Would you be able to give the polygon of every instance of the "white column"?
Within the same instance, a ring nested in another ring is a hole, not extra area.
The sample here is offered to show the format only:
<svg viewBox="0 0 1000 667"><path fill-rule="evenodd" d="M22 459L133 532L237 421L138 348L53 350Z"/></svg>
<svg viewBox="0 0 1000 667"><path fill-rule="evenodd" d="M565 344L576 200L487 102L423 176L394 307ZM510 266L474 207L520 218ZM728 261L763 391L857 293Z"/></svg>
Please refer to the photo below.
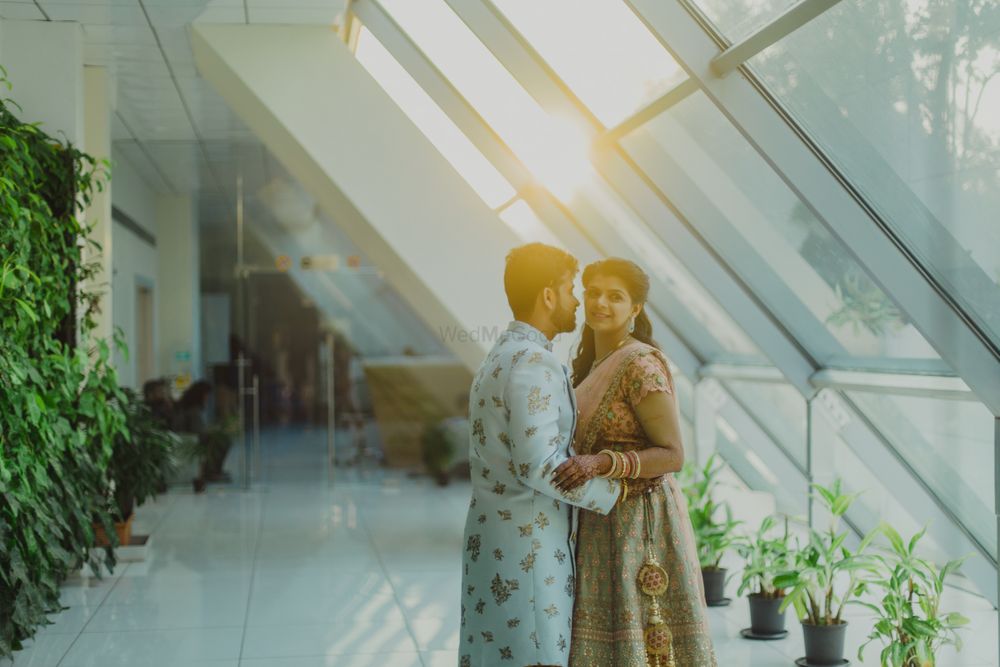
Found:
<svg viewBox="0 0 1000 667"><path fill-rule="evenodd" d="M96 323L95 336L110 343L113 332L113 299L111 294L113 273L112 259L113 253L112 241L111 196L112 183L106 182L103 190L95 189L91 194L91 205L82 213L88 225L93 226L88 237L100 247L86 253L83 261L97 263L100 267L88 284L82 287L87 290L101 295L95 319ZM102 67L84 67L83 71L84 91L84 131L82 149L98 160L111 160L111 140L110 117L112 110L112 89L108 71Z"/></svg>
<svg viewBox="0 0 1000 667"><path fill-rule="evenodd" d="M158 265L156 285L159 292L158 305L158 347L159 369L162 374L181 378L181 384L201 378L200 295L200 261L197 217L192 199L188 196L160 195L156 203Z"/></svg>

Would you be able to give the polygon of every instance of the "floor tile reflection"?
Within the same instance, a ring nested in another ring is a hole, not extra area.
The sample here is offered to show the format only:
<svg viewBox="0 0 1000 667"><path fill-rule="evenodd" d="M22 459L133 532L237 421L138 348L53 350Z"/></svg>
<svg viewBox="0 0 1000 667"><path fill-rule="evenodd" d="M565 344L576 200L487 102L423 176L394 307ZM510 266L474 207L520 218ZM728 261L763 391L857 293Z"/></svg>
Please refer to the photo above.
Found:
<svg viewBox="0 0 1000 667"><path fill-rule="evenodd" d="M214 486L201 496L181 487L141 509L135 526L154 535L148 560L120 565L109 577L73 576L63 588L62 602L67 608L11 661L0 661L0 667L454 667L458 663L461 536L469 494L467 482L439 488L427 480L388 470L340 470L329 480L324 434L289 431L264 437L263 479L247 492L235 485ZM786 667L803 653L801 627L789 617L789 638L763 644L740 639L739 630L750 625L746 601L735 600L732 606L708 610L721 666ZM942 655L938 664L954 667L997 665L997 613L979 597L949 589L946 605L973 618L963 653ZM866 635L864 611L852 610L848 641L856 646ZM768 504L752 493L740 508L749 513ZM863 665L876 665L879 647L870 647ZM735 580L728 595L735 598Z"/></svg>

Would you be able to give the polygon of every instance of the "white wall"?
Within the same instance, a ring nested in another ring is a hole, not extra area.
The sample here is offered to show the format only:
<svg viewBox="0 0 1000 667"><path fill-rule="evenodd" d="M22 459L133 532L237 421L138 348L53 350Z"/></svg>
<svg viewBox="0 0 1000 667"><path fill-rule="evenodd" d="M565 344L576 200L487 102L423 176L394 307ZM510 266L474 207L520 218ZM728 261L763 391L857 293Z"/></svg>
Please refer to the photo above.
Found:
<svg viewBox="0 0 1000 667"><path fill-rule="evenodd" d="M116 354L115 363L122 385L139 389L146 378L138 378L137 341L137 290L140 285L152 288L154 301L154 350L157 350L157 329L159 291L157 283L159 256L158 248L117 220L112 227L112 249L113 277L112 286L114 327L123 331L129 355ZM113 153L111 192L113 206L121 211L157 240L156 195L137 174L130 163L120 155ZM160 354L154 354L154 376L160 375Z"/></svg>
<svg viewBox="0 0 1000 667"><path fill-rule="evenodd" d="M157 234L156 215L156 194L138 174L131 162L123 155L115 151L112 156L112 198L114 207L122 210L153 236Z"/></svg>
<svg viewBox="0 0 1000 667"><path fill-rule="evenodd" d="M158 256L156 248L117 221L113 224L113 276L112 287L114 327L122 330L129 353L127 360L122 353L115 354L115 364L122 385L139 389L142 380L147 378L137 378L137 342L136 338L137 324L137 290L140 285L153 288L154 300L158 299L157 278ZM154 307L154 320L158 315ZM157 326L154 321L154 333ZM160 374L156 369L154 375Z"/></svg>

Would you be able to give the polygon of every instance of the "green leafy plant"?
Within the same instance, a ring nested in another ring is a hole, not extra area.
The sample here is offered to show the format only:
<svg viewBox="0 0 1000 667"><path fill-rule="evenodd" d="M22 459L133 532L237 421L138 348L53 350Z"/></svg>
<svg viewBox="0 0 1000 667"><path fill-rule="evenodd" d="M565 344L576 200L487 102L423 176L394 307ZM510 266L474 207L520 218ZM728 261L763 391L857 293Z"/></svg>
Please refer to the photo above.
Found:
<svg viewBox="0 0 1000 667"><path fill-rule="evenodd" d="M718 476L724 465L713 453L700 469L690 466L681 475L682 488L687 499L689 515L695 537L699 560L702 568L706 570L719 570L722 558L736 540L735 528L741 523L732 519L731 509L728 504L715 502L713 495L718 483Z"/></svg>
<svg viewBox="0 0 1000 667"><path fill-rule="evenodd" d="M862 327L871 333L878 336L883 334L891 327L899 328L904 324L900 311L881 289L866 276L857 271L848 272L833 288L841 307L827 317L826 323L836 326L851 325L855 333L859 333Z"/></svg>
<svg viewBox="0 0 1000 667"><path fill-rule="evenodd" d="M95 520L111 534L113 522L106 499L106 471L115 438L123 431L125 421L117 378L110 362L110 342L94 337L95 321L100 296L90 289L100 265L85 258L100 248L86 240L89 229L78 214L89 205L93 191L102 189L107 165L47 135L37 125L20 122L13 112L11 100L0 100L0 341L0 516L0 658L11 653L59 608L59 584L85 561L98 571L102 554L93 549ZM111 548L102 555L106 566L115 563Z"/></svg>
<svg viewBox="0 0 1000 667"><path fill-rule="evenodd" d="M788 521L785 517L783 531L776 534L775 528L778 527L778 518L772 515L764 518L755 535L738 540L736 546L738 552L745 562L741 583L737 594L742 595L748 591L752 594L769 599L777 599L784 596L785 590L774 583L775 578L789 569L789 544Z"/></svg>
<svg viewBox="0 0 1000 667"><path fill-rule="evenodd" d="M873 561L865 552L876 534L874 530L862 539L857 550L852 553L844 544L849 533L841 528L841 520L859 494L843 494L841 480L837 479L829 488L813 483L814 496L830 515L829 526L821 531L810 527L808 543L792 550L790 564L792 569L775 577L774 584L777 588L790 589L781 607L782 612L790 605L794 606L801 622L811 625L838 625L843 623L842 616L845 604L864 591L863 572L873 570ZM837 583L842 574L848 578L847 584L838 594Z"/></svg>
<svg viewBox="0 0 1000 667"><path fill-rule="evenodd" d="M966 617L956 612L944 613L940 609L942 595L947 578L958 571L965 558L952 560L939 569L935 564L918 556L917 547L926 530L922 530L906 542L890 524L882 523L878 529L888 540L889 548L885 553L872 556L877 563L873 576L866 579L870 590L880 590L882 595L880 604L857 601L875 613L876 621L868 639L858 650L858 659L863 661L863 651L871 642L878 641L885 645L880 655L880 664L889 667L935 667L937 650L946 645L952 645L961 650L962 642L957 630L969 622Z"/></svg>
<svg viewBox="0 0 1000 667"><path fill-rule="evenodd" d="M132 390L124 390L126 400L124 406L127 422L127 432L119 435L116 439L108 471L115 518L122 522L131 515L134 507L155 496L161 483L170 473L173 466L173 455L178 446L179 437L161 426L149 409Z"/></svg>

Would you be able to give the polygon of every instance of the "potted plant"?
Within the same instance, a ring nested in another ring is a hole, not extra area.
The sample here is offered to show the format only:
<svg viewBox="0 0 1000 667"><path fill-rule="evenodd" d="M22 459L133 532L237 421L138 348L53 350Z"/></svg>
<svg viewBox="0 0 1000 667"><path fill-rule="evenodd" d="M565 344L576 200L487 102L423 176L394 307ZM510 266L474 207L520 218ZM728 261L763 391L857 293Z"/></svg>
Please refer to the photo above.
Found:
<svg viewBox="0 0 1000 667"><path fill-rule="evenodd" d="M916 548L925 531L920 531L906 543L894 528L884 523L878 528L887 538L890 548L886 553L875 555L876 567L874 575L866 580L870 590L881 590L881 604L857 602L875 612L876 620L868 639L858 650L858 659L862 661L864 648L875 640L885 645L880 655L880 664L890 667L935 667L937 650L946 645L952 645L961 650L962 643L957 630L969 622L967 618L957 612L945 613L940 610L941 599L946 579L959 570L964 558L950 561L939 569L935 564L916 555Z"/></svg>
<svg viewBox="0 0 1000 667"><path fill-rule="evenodd" d="M863 571L871 571L874 562L865 553L877 531L873 531L862 539L857 550L853 554L844 544L849 532L841 530L841 519L859 494L844 494L839 478L828 488L814 484L815 497L830 514L830 523L824 531L810 528L808 543L804 546L793 550L790 562L791 570L775 577L774 586L789 590L780 606L782 612L790 605L795 608L803 627L806 656L797 664L814 665L834 665L847 664L843 657L847 622L842 618L845 604L864 590ZM838 583L842 582L845 575L848 583L838 590Z"/></svg>
<svg viewBox="0 0 1000 667"><path fill-rule="evenodd" d="M784 530L776 535L774 529L779 524L776 516L767 516L762 522L756 534L737 542L737 549L745 563L738 595L751 591L747 597L750 610L751 626L742 632L743 637L751 639L777 639L787 636L784 611L780 608L785 596L785 590L775 585L775 577L788 570L789 548L788 519L784 519Z"/></svg>
<svg viewBox="0 0 1000 667"><path fill-rule="evenodd" d="M721 567L721 559L736 540L734 529L740 522L733 520L728 504L715 502L713 495L723 464L713 453L700 470L690 469L686 475L688 482L683 487L688 503L688 509L695 539L704 582L706 602L709 606L724 606L731 601L725 597L726 568Z"/></svg>
<svg viewBox="0 0 1000 667"><path fill-rule="evenodd" d="M171 456L176 443L176 436L161 427L148 408L132 391L126 389L123 406L126 416L126 433L116 436L108 471L109 493L119 545L126 547L132 545L131 526L136 506L155 496L171 466ZM101 528L98 532L98 540L107 543L107 537Z"/></svg>

